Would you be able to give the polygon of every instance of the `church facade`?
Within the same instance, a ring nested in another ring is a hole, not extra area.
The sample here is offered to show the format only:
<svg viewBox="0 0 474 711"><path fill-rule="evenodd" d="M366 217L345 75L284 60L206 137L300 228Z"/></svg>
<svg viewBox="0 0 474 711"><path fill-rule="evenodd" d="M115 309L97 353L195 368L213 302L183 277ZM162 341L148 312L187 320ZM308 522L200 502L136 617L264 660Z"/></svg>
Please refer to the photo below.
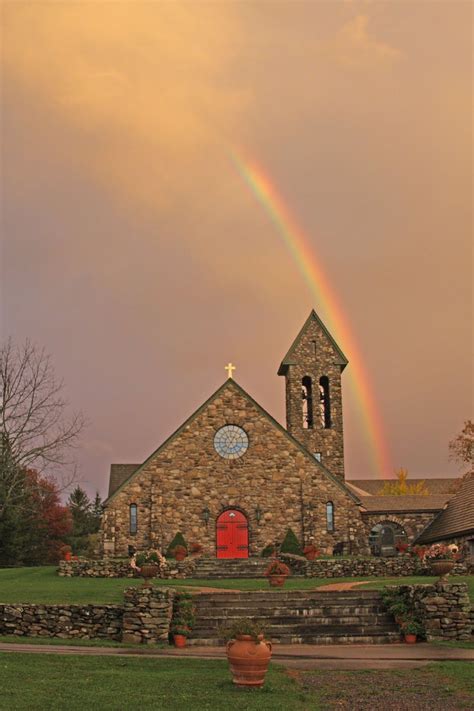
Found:
<svg viewBox="0 0 474 711"><path fill-rule="evenodd" d="M341 375L348 361L313 310L281 363L278 373L285 377L287 428L283 427L250 396L231 376L223 384L183 425L140 465L112 465L109 498L105 501L101 532L103 552L109 555L126 555L130 544L137 549L156 548L165 551L177 532L181 532L189 543L200 543L205 554L219 558L241 558L258 556L267 545L282 541L288 527L293 530L303 545L314 544L324 553L331 554L338 543L347 553L369 553L371 530L378 523L392 520L392 535L397 536L396 527L403 529L403 513L397 500L397 518L388 509L375 515L365 504L366 492L353 488L344 478L343 425ZM445 499L434 502L420 502L420 512L410 511L411 520L419 514L424 527L443 506Z"/></svg>

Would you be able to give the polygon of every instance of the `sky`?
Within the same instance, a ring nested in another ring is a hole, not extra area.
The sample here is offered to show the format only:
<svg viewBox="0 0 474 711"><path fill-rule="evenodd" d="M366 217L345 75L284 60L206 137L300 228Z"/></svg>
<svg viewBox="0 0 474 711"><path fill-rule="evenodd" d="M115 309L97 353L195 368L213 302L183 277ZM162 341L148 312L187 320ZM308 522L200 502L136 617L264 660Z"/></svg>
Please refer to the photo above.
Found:
<svg viewBox="0 0 474 711"><path fill-rule="evenodd" d="M414 477L450 476L460 471L448 459L448 443L472 414L472 5L464 1L412 2L225 1L214 2L6 1L2 7L2 173L1 336L22 343L27 337L51 353L57 374L63 378L71 409L84 411L89 423L77 452L80 479L88 493L106 495L110 462L141 462L224 382L229 359L238 367L233 376L263 407L284 424L284 378L277 378L278 365L313 307L331 329L350 362L343 374L346 476L351 479L389 476L402 465ZM307 248L333 292L354 338L346 343L332 303L305 276L274 220L237 169L235 155L257 163L305 237ZM387 472L375 466L363 400L357 397L358 372L350 370L359 357L373 396L372 426L390 456Z"/></svg>

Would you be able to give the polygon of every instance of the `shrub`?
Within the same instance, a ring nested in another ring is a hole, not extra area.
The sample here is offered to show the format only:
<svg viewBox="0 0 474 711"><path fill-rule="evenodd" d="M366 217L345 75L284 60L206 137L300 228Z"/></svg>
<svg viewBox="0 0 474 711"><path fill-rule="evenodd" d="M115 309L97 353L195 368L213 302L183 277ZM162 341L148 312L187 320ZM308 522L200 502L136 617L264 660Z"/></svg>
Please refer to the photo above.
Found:
<svg viewBox="0 0 474 711"><path fill-rule="evenodd" d="M276 549L274 544L269 544L263 548L261 552L261 557L270 557L275 553Z"/></svg>
<svg viewBox="0 0 474 711"><path fill-rule="evenodd" d="M182 533L178 532L174 537L165 553L166 557L173 557L173 549L179 545L184 547L187 553L188 546L186 541Z"/></svg>
<svg viewBox="0 0 474 711"><path fill-rule="evenodd" d="M303 556L303 552L302 547L297 537L291 528L288 528L280 549L280 553L290 553L296 555Z"/></svg>

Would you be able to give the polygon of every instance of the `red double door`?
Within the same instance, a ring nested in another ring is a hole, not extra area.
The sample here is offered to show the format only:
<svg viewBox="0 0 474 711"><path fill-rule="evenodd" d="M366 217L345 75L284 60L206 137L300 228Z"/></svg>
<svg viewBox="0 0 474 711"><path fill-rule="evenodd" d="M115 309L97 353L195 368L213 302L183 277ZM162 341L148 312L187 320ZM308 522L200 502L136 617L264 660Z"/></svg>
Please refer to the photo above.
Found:
<svg viewBox="0 0 474 711"><path fill-rule="evenodd" d="M217 558L248 558L248 524L247 519L243 513L237 510L227 510L218 517L216 527L216 540Z"/></svg>

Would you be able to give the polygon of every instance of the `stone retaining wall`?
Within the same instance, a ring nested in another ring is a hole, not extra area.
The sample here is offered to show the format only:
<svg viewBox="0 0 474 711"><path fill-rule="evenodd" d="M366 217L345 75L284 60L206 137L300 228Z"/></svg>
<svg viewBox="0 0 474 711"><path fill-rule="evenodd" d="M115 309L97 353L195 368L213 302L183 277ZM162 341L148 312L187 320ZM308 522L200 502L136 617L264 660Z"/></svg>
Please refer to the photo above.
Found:
<svg viewBox="0 0 474 711"><path fill-rule="evenodd" d="M105 558L102 560L94 560L80 559L76 561L60 561L58 571L59 577L79 577L102 578L132 578L139 577L131 567L128 559L118 558ZM163 579L182 578L191 575L196 563L196 559L191 557L181 562L171 561L161 575Z"/></svg>
<svg viewBox="0 0 474 711"><path fill-rule="evenodd" d="M330 559L331 560L318 559L314 561L308 561L306 568L306 577L336 578L343 577L397 577L417 575L431 575L429 566L410 556L398 556L391 558L379 558L375 557ZM457 563L453 570L452 575L468 575L467 566L463 563Z"/></svg>
<svg viewBox="0 0 474 711"><path fill-rule="evenodd" d="M108 639L127 642L150 643L168 640L174 595L174 590L147 587L129 588L124 591L124 603L120 605L55 605L23 604L0 604L0 634L7 635L41 637L55 637L63 639Z"/></svg>
<svg viewBox="0 0 474 711"><path fill-rule="evenodd" d="M467 583L456 584L439 582L432 585L397 586L399 590L406 593L411 601L416 615L422 620L426 631L426 637L428 641L441 640L449 640L470 641L473 633L473 609L469 601Z"/></svg>

